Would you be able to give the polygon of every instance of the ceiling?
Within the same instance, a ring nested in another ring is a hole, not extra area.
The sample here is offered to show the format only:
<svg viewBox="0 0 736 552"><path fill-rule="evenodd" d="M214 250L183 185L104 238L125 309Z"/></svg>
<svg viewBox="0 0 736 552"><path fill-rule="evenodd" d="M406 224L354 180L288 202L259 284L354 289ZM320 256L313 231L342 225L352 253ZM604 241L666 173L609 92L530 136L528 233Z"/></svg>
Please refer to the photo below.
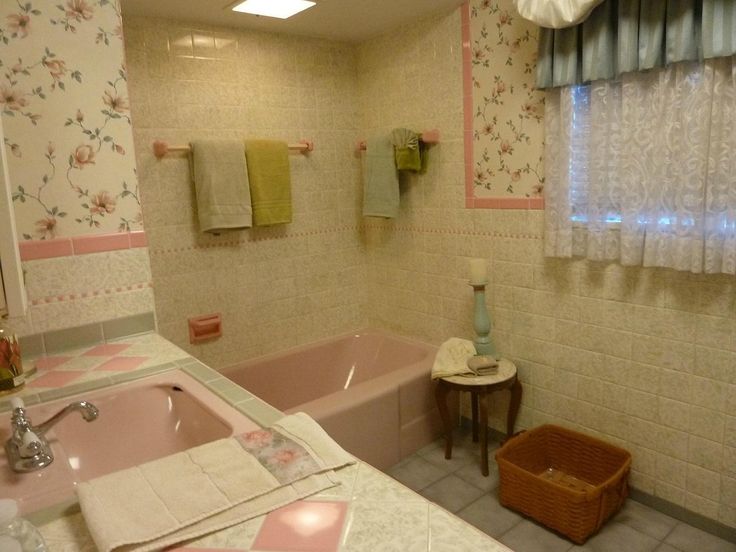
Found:
<svg viewBox="0 0 736 552"><path fill-rule="evenodd" d="M359 42L433 13L448 12L460 5L463 0L315 0L317 5L285 20L233 12L229 8L233 3L226 0L121 0L124 15L159 17L196 22L205 24L255 29L264 31L311 36L351 42Z"/></svg>

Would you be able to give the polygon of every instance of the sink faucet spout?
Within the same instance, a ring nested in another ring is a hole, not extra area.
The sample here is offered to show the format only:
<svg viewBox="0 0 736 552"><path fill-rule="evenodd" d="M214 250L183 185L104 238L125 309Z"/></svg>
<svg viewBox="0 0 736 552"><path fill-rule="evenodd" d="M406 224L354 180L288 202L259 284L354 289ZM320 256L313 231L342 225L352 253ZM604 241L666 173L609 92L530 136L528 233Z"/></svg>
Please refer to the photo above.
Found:
<svg viewBox="0 0 736 552"><path fill-rule="evenodd" d="M98 409L92 404L86 401L76 401L68 405L46 421L34 427L35 433L45 434L53 426L70 413L76 411L80 412L84 420L88 422L94 421L98 417L99 413Z"/></svg>

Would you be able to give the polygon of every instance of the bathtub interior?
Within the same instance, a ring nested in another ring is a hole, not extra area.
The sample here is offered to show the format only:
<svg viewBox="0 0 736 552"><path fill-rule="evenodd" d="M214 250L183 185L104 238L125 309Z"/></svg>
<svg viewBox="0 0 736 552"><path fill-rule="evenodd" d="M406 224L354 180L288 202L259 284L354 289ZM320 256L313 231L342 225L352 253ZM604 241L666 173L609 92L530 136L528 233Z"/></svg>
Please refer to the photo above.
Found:
<svg viewBox="0 0 736 552"><path fill-rule="evenodd" d="M412 364L426 360L431 353L426 346L396 339L377 333L356 333L312 346L301 347L285 353L263 357L225 369L222 374L280 410L285 411L328 395L344 390Z"/></svg>
<svg viewBox="0 0 736 552"><path fill-rule="evenodd" d="M440 436L443 430L434 396L434 388L430 375L436 347L378 332L370 332L345 336L247 362L227 369L223 373L238 384L286 413L303 411L312 416L346 450L379 469L388 468ZM457 413L457 401L450 406Z"/></svg>

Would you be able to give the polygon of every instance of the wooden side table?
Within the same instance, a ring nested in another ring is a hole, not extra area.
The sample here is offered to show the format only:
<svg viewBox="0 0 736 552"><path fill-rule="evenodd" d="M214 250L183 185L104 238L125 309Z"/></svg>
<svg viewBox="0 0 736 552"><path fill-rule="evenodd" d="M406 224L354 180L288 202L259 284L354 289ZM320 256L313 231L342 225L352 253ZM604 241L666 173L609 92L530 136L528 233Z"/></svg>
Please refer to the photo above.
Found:
<svg viewBox="0 0 736 552"><path fill-rule="evenodd" d="M522 387L517 378L517 371L515 365L507 359L500 359L498 373L493 375L485 376L451 376L439 379L436 386L435 394L438 407L443 423L446 435L445 459L451 459L453 441L452 434L452 424L447 402L448 395L453 390L470 392L472 408L472 434L474 442L478 442L480 433L481 459L481 470L484 477L489 475L487 443L488 408L487 399L489 393L510 388L511 396L507 417L507 438L512 436L522 397Z"/></svg>

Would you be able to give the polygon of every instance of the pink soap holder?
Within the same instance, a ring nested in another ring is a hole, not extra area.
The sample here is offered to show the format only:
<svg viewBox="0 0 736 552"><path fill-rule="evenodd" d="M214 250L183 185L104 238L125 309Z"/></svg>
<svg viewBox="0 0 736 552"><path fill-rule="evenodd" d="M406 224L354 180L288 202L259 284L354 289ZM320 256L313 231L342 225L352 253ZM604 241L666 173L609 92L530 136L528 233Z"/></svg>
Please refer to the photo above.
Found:
<svg viewBox="0 0 736 552"><path fill-rule="evenodd" d="M190 344L192 344L219 337L222 335L222 321L220 312L196 317L188 319Z"/></svg>

